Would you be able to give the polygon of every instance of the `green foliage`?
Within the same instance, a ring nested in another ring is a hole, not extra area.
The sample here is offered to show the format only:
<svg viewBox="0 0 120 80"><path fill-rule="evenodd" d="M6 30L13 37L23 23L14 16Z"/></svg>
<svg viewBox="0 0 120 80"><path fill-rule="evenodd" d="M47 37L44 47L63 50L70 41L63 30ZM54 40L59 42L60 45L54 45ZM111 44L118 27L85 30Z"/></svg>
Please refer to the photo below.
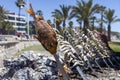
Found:
<svg viewBox="0 0 120 80"><path fill-rule="evenodd" d="M76 17L79 24L79 22L84 22L83 23L83 29L86 35L86 28L90 27L89 26L89 20L94 14L98 12L98 9L101 7L97 4L93 5L93 0L90 0L87 2L84 0L79 1L77 0L77 5L73 6L72 5L72 10L71 14L70 19L74 17ZM80 23L80 24L81 24L82 23ZM81 27L81 26L80 25L80 27Z"/></svg>
<svg viewBox="0 0 120 80"><path fill-rule="evenodd" d="M47 20L47 23L52 26L52 24L51 20Z"/></svg>
<svg viewBox="0 0 120 80"><path fill-rule="evenodd" d="M8 35L10 31L14 31L16 29L13 28L13 24L12 23L7 21L3 21L2 23L2 27L1 27L4 32L5 30L7 33Z"/></svg>
<svg viewBox="0 0 120 80"><path fill-rule="evenodd" d="M7 12L1 5L0 8L0 21L3 21L5 17L5 13Z"/></svg>
<svg viewBox="0 0 120 80"><path fill-rule="evenodd" d="M7 13L7 9L6 11L1 5L0 8L0 28L2 28L2 22L3 22L5 18L5 14Z"/></svg>
<svg viewBox="0 0 120 80"><path fill-rule="evenodd" d="M7 21L3 21L3 29L8 30L14 30L13 25L13 24Z"/></svg>
<svg viewBox="0 0 120 80"><path fill-rule="evenodd" d="M55 9L53 13L52 11L52 17L54 17L54 22L56 27L60 32L61 28L60 25L62 22L62 18L57 9Z"/></svg>
<svg viewBox="0 0 120 80"><path fill-rule="evenodd" d="M117 16L115 16L115 10L113 9L109 9L107 10L106 10L105 14L105 18L108 24L109 24L120 21L120 18L117 18Z"/></svg>
<svg viewBox="0 0 120 80"><path fill-rule="evenodd" d="M43 16L43 12L41 10L37 10L36 15L41 16Z"/></svg>
<svg viewBox="0 0 120 80"><path fill-rule="evenodd" d="M73 26L73 22L71 20L69 23L69 27L72 28Z"/></svg>
<svg viewBox="0 0 120 80"><path fill-rule="evenodd" d="M95 29L95 25L94 25L96 21L96 17L94 16L92 16L89 21L90 23L89 22L90 26L92 26L91 30L92 29L93 31ZM89 27L89 29L90 29L90 28Z"/></svg>
<svg viewBox="0 0 120 80"><path fill-rule="evenodd" d="M111 47L113 51L118 52L120 52L120 42L109 42L109 46Z"/></svg>
<svg viewBox="0 0 120 80"><path fill-rule="evenodd" d="M67 24L69 24L68 30L70 34L72 33L71 29L73 28L73 22L71 21Z"/></svg>
<svg viewBox="0 0 120 80"><path fill-rule="evenodd" d="M23 49L22 51L27 51L31 50L36 51L45 51L45 49L41 46L43 45L34 45Z"/></svg>
<svg viewBox="0 0 120 80"><path fill-rule="evenodd" d="M120 21L120 19L117 19L117 16L114 16L115 12L115 10L114 9L111 9L107 10L105 14L105 18L107 22L108 26L108 40L111 41L111 25L112 23Z"/></svg>
<svg viewBox="0 0 120 80"><path fill-rule="evenodd" d="M69 16L69 12L71 7L70 6L60 5L60 10L56 9L55 10L55 11L51 13L54 15L52 15L56 20L56 24L58 21L60 26L61 22L63 22L63 27L67 26L66 25L66 20L67 20Z"/></svg>
<svg viewBox="0 0 120 80"><path fill-rule="evenodd" d="M45 51L45 49L41 46L43 45L35 45L25 48L16 54L15 55L15 56L19 56L21 54L25 51Z"/></svg>

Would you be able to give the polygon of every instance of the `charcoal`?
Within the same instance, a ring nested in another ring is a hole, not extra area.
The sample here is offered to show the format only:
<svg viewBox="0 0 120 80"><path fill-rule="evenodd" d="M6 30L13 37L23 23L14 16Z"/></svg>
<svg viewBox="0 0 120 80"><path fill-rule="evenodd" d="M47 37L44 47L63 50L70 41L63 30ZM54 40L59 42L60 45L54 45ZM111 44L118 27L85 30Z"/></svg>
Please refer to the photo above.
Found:
<svg viewBox="0 0 120 80"><path fill-rule="evenodd" d="M0 80L56 80L56 79L58 80L57 71L57 65L56 61L54 61L50 59L46 56L42 55L38 55L31 51L27 51L29 52L25 52L16 59L17 58L13 59L8 59L4 60L4 68L6 69L1 69L1 71L5 70L5 72L0 74Z"/></svg>

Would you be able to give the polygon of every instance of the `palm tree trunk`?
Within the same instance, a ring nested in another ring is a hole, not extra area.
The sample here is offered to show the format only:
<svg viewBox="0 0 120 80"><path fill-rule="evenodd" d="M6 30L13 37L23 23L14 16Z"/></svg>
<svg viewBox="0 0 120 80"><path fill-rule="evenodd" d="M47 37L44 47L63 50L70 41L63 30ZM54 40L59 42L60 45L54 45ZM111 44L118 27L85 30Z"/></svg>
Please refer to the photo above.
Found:
<svg viewBox="0 0 120 80"><path fill-rule="evenodd" d="M80 29L82 29L82 22L79 22L80 26Z"/></svg>
<svg viewBox="0 0 120 80"><path fill-rule="evenodd" d="M102 33L103 29L103 10L101 13L101 20L100 27L100 31L98 31Z"/></svg>
<svg viewBox="0 0 120 80"><path fill-rule="evenodd" d="M109 23L108 26L108 41L111 41L111 27Z"/></svg>
<svg viewBox="0 0 120 80"><path fill-rule="evenodd" d="M63 22L63 30L65 30L66 26L65 22L66 23L65 19Z"/></svg>
<svg viewBox="0 0 120 80"><path fill-rule="evenodd" d="M98 31L102 33L103 29L103 23L101 21L100 26L100 30Z"/></svg>
<svg viewBox="0 0 120 80"><path fill-rule="evenodd" d="M60 23L56 21L56 27L60 33L61 35L62 33L62 32L61 28Z"/></svg>
<svg viewBox="0 0 120 80"><path fill-rule="evenodd" d="M94 20L93 18L92 30L94 30Z"/></svg>
<svg viewBox="0 0 120 80"><path fill-rule="evenodd" d="M89 25L89 24L88 20L84 20L84 25L83 30L85 35L86 34L87 36L87 29Z"/></svg>

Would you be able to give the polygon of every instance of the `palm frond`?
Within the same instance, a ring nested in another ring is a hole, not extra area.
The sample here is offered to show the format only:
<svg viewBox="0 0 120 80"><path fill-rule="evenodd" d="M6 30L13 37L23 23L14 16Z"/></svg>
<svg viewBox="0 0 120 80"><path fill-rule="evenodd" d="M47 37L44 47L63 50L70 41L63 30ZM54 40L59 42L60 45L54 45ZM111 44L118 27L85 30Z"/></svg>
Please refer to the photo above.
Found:
<svg viewBox="0 0 120 80"><path fill-rule="evenodd" d="M120 19L116 19L111 23L120 22Z"/></svg>

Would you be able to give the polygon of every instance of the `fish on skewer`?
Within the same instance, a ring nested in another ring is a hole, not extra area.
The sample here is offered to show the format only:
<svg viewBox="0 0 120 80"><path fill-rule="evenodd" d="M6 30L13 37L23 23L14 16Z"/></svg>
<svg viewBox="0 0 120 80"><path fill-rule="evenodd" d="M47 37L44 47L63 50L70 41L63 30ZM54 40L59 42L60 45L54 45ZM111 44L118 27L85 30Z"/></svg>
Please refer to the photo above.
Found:
<svg viewBox="0 0 120 80"><path fill-rule="evenodd" d="M36 37L38 40L46 50L50 52L55 58L58 64L58 66L61 72L64 79L65 80L70 80L68 77L68 76L64 70L64 69L60 61L59 60L59 56L55 53L57 53L57 48L58 42L57 41L56 34L51 26L44 20L42 16L40 16L36 17L35 14L34 10L33 9L31 3L30 5L30 9L25 11L28 13L33 17L34 21L35 28L37 36Z"/></svg>

